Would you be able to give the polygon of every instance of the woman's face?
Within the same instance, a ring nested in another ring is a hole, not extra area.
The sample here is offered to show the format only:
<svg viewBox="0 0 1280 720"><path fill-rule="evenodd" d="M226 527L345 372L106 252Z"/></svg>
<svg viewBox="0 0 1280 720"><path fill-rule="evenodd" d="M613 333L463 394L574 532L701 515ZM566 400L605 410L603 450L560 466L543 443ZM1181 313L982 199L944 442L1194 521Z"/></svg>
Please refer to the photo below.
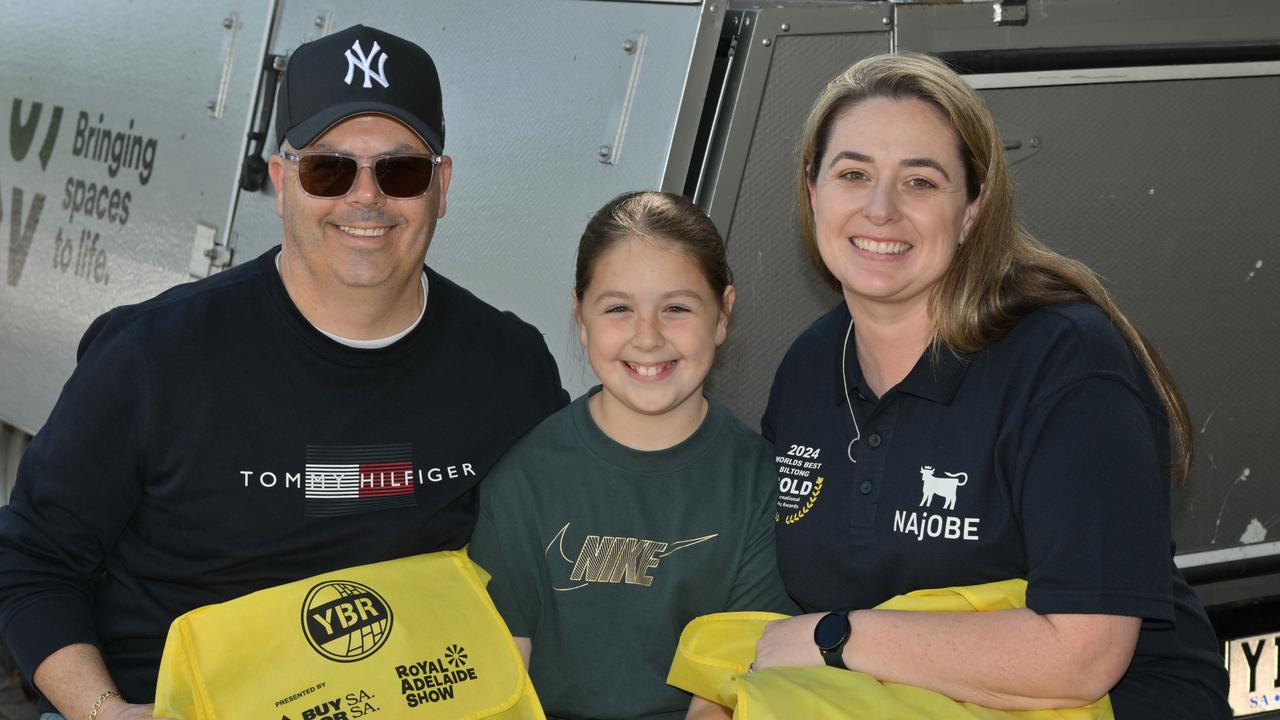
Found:
<svg viewBox="0 0 1280 720"><path fill-rule="evenodd" d="M809 190L819 250L826 266L839 282L851 309L874 306L927 304L928 293L946 271L979 205L968 200L957 134L942 113L924 101L871 98L843 111L833 122L825 151Z"/></svg>

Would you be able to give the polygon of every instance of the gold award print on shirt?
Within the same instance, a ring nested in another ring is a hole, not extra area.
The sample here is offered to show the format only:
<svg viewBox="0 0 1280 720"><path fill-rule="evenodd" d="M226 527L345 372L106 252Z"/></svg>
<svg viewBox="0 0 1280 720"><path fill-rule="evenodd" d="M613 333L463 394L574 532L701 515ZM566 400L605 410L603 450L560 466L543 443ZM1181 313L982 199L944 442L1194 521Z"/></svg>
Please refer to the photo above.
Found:
<svg viewBox="0 0 1280 720"><path fill-rule="evenodd" d="M564 539L572 522L568 522L553 536L543 552L550 569L560 566L559 562L553 562L551 553L554 548L565 565L571 568L566 582L559 582L553 577L552 589L563 592L582 589L593 583L622 583L646 587L651 586L655 578L648 573L658 566L661 560L678 551L719 537L717 533L691 539L671 542L621 536L586 535L575 561L570 559L564 549ZM560 575L552 569L553 576Z"/></svg>
<svg viewBox="0 0 1280 720"><path fill-rule="evenodd" d="M824 477L818 474L824 466L820 459L822 452L821 448L792 444L786 454L774 456L778 469L778 483L777 510L774 523L783 522L788 525L798 522L811 510L818 499L824 483Z"/></svg>

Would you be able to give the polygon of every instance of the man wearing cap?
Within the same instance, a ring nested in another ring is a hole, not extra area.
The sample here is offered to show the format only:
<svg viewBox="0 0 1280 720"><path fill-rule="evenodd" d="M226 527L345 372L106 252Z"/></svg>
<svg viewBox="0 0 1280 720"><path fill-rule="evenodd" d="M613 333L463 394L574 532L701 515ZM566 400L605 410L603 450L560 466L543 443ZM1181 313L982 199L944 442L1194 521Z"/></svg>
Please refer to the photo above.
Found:
<svg viewBox="0 0 1280 720"><path fill-rule="evenodd" d="M282 151L268 162L283 228L283 245L221 274L167 291L141 304L114 309L95 320L80 343L77 367L48 421L24 455L11 504L0 510L0 629L24 672L55 708L71 719L148 717L168 624L187 610L334 569L465 545L473 528L476 486L507 445L567 401L553 361L538 330L490 306L423 265L436 221L444 216L450 175L439 82L429 54L405 39L358 25L297 48L290 59L277 100L277 135Z"/></svg>

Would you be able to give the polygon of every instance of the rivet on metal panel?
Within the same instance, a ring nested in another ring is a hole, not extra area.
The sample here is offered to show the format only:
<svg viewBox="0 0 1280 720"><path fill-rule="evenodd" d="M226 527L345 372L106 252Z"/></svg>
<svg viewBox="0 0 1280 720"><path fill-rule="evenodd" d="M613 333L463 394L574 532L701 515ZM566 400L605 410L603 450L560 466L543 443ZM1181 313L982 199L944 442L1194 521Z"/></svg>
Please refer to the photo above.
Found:
<svg viewBox="0 0 1280 720"><path fill-rule="evenodd" d="M313 21L315 27L319 28L323 27L326 23L326 16L316 16Z"/></svg>
<svg viewBox="0 0 1280 720"><path fill-rule="evenodd" d="M233 27L235 22L233 18L228 17L224 19L222 24L224 28L229 29Z"/></svg>
<svg viewBox="0 0 1280 720"><path fill-rule="evenodd" d="M606 144L600 146L598 150L598 156L603 160L607 160L611 156L612 152L612 147Z"/></svg>
<svg viewBox="0 0 1280 720"><path fill-rule="evenodd" d="M889 16L885 16L884 18L883 16L881 21L883 25L887 26L891 24L892 22L891 18Z"/></svg>
<svg viewBox="0 0 1280 720"><path fill-rule="evenodd" d="M762 45L767 47L771 46L772 42L770 38L765 38L763 39L762 40Z"/></svg>
<svg viewBox="0 0 1280 720"><path fill-rule="evenodd" d="M628 55L634 52L636 48L636 44L634 40L628 39L623 42L623 49Z"/></svg>
<svg viewBox="0 0 1280 720"><path fill-rule="evenodd" d="M709 13L715 13L718 11L718 7L715 5L710 5L708 9Z"/></svg>
<svg viewBox="0 0 1280 720"><path fill-rule="evenodd" d="M788 23L785 23L781 24L780 28L782 32L787 32L790 30L790 26Z"/></svg>
<svg viewBox="0 0 1280 720"><path fill-rule="evenodd" d="M1029 145L1034 148L1039 148L1041 143L1041 139L1037 136L1033 136L1029 141Z"/></svg>

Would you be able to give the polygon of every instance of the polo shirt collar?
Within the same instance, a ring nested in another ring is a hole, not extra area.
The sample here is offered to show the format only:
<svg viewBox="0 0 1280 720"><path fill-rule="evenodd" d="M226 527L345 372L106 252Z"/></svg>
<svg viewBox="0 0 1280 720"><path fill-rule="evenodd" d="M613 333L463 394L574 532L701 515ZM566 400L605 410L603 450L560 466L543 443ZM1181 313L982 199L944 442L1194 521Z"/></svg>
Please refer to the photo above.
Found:
<svg viewBox="0 0 1280 720"><path fill-rule="evenodd" d="M958 390L971 361L971 357L962 357L941 345L934 361L935 354L932 347L927 348L906 378L887 394L905 393L938 403L949 404ZM838 336L833 340L834 351L832 361L833 373L834 401L837 408L845 402L845 377L847 376L849 396L855 397L859 389L864 389L867 397L873 396L866 384L854 346L855 341L850 334L843 352L840 343L849 331L850 315L843 302ZM842 375L841 358L847 356L846 375Z"/></svg>

